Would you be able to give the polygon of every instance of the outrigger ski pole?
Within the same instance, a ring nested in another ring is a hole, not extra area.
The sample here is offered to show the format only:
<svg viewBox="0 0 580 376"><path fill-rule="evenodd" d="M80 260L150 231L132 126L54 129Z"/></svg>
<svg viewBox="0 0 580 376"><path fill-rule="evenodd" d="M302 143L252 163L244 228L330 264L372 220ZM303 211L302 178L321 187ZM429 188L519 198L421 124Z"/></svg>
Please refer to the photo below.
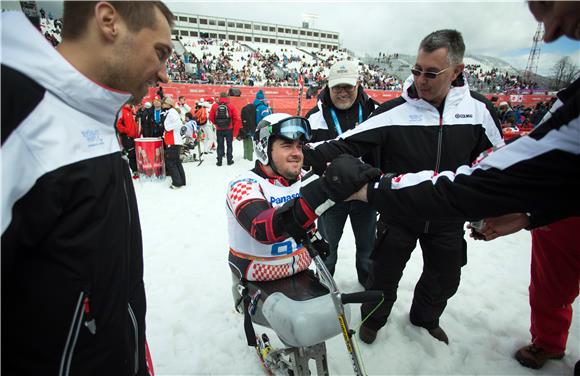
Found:
<svg viewBox="0 0 580 376"><path fill-rule="evenodd" d="M365 291L347 294L340 292L332 276L328 270L315 246L307 236L303 241L304 246L306 247L310 256L313 260L324 284L328 288L338 316L337 316L347 350L351 357L354 374L358 376L367 376L366 371L364 369L362 359L352 338L356 331L349 329L344 309L344 304L355 303L374 302L381 301L383 297L382 291Z"/></svg>

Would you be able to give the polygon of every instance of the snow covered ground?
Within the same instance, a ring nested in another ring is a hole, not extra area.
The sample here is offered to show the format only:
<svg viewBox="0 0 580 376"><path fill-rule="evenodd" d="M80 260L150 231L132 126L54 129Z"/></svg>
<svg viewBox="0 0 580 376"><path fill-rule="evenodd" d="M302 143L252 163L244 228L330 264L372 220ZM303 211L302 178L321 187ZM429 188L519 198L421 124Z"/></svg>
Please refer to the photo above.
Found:
<svg viewBox="0 0 580 376"><path fill-rule="evenodd" d="M227 261L228 248L225 209L225 195L227 182L243 170L250 169L254 164L242 159L242 144L234 141L235 165L215 167L215 155L206 156L205 162L199 167L194 163L186 163L187 186L177 190L169 190L169 179L164 183L135 183L144 238L145 280L148 303L147 336L157 375L259 375L263 373L254 351L246 345L241 315L235 312L230 290L231 279ZM400 284L398 298L388 323L380 332L374 345L360 344L368 375L446 374L465 375L536 375L540 373L520 366L513 358L513 352L530 341L528 295L530 252L530 234L523 232L487 243L468 240L468 264L464 268L459 292L449 302L440 322L450 338L449 347L435 340L425 330L410 325L408 315L414 287L422 269L421 251L417 248L408 264ZM341 291L350 292L362 290L356 279L354 264L354 239L347 223L339 251L339 260L335 277ZM551 361L542 369L541 374L558 375L572 375L574 364L580 357L580 307L577 299L566 357L561 361ZM331 375L350 375L352 370L342 337L338 336L326 342ZM361 322L358 305L353 305L350 326L356 328ZM274 347L282 345L270 331L257 328L257 332L268 332Z"/></svg>

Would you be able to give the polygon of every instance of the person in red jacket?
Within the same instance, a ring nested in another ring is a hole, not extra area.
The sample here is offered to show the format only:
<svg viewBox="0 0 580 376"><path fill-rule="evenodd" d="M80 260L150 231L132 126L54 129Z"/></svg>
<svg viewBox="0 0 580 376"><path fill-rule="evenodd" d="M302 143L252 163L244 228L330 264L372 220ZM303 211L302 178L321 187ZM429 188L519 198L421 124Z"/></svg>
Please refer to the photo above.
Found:
<svg viewBox="0 0 580 376"><path fill-rule="evenodd" d="M138 177L138 172L136 160L135 147L134 139L140 137L141 131L139 126L135 119L135 115L133 111L133 106L129 104L125 104L122 108L118 118L116 127L120 137L124 153L128 157L130 167L134 178Z"/></svg>
<svg viewBox="0 0 580 376"><path fill-rule="evenodd" d="M224 155L224 140L227 145L227 164L230 165L234 164L233 157L233 151L232 142L234 137L236 137L241 127L241 119L237 110L233 105L229 103L229 98L227 92L222 92L218 101L212 105L209 115L209 118L216 128L218 146L217 147L217 166L221 166Z"/></svg>
<svg viewBox="0 0 580 376"><path fill-rule="evenodd" d="M516 360L525 367L536 369L542 368L547 361L553 359L560 359L564 357L573 314L572 305L579 294L580 268L580 216L573 216L544 226L532 228L531 233L532 238L531 275L529 290L529 300L531 311L531 343L519 349L515 354ZM472 237L489 241L499 237L509 235L525 228L529 229L533 226L528 215L524 213L515 213L486 219L481 228L472 233Z"/></svg>

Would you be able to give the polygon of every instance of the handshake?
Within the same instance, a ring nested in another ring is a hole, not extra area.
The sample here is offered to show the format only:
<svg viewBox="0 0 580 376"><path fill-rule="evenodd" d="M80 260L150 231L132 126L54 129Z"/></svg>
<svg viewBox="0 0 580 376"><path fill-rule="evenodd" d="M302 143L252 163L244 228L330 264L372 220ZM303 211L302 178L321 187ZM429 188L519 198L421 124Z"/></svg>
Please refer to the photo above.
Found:
<svg viewBox="0 0 580 376"><path fill-rule="evenodd" d="M381 171L348 154L342 154L332 161L327 167L321 178L324 191L328 194L330 199L336 202L341 202L345 200L353 194L357 192L367 183L375 180L381 176Z"/></svg>

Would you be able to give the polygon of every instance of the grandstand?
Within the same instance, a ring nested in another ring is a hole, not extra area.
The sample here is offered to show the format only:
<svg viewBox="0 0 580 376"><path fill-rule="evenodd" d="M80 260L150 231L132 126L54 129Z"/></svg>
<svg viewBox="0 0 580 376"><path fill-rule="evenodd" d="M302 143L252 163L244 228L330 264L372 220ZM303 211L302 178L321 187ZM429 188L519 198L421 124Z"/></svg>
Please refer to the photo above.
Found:
<svg viewBox="0 0 580 376"><path fill-rule="evenodd" d="M359 64L362 84L370 95L378 101L383 102L400 95L402 83L409 75L416 56L396 53L359 57L339 46L339 33L308 28L188 14L176 13L176 27L173 31L174 52L168 62L168 74L172 82L167 93L189 97L193 100L200 99L194 97L214 97L224 90L222 85L244 87L265 87L267 95L274 98L279 108L291 112L290 108L296 108L300 78L307 88L302 108L306 110L314 106L318 90L324 86L329 69L334 62L346 59L355 61ZM490 57L466 55L464 60L469 84L472 89L513 103L531 103L543 100L545 91L536 89L536 84L523 82L518 71L500 59ZM44 14L41 18L41 31L54 46L60 42L61 21ZM243 90L239 106L252 100L256 90ZM291 90L275 90L281 87L293 88ZM529 97L520 94L537 94Z"/></svg>
<svg viewBox="0 0 580 376"><path fill-rule="evenodd" d="M241 42L251 42L266 43L278 45L321 49L333 49L339 47L339 33L305 27L299 27L261 22L217 17L175 12L175 26L172 32L175 37L196 37Z"/></svg>

